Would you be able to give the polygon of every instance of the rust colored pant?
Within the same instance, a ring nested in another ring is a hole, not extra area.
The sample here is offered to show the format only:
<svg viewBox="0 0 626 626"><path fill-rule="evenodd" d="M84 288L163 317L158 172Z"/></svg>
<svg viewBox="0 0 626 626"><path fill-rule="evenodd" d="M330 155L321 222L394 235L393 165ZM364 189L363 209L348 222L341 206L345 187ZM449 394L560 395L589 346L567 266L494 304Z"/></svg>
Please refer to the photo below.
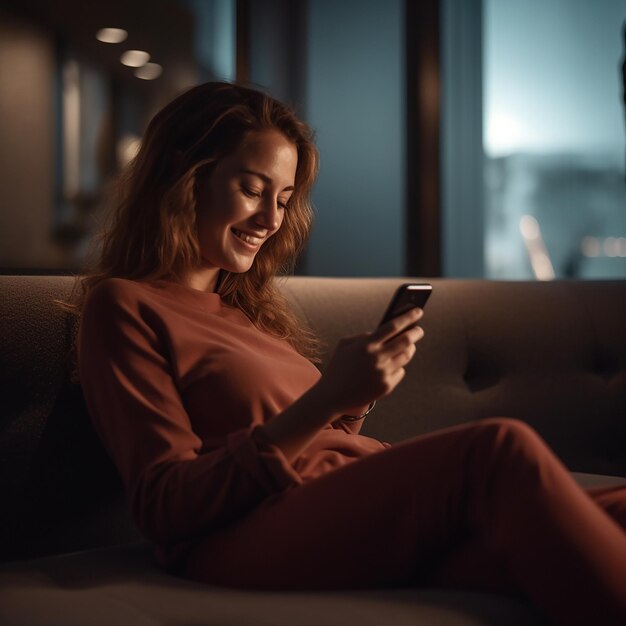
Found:
<svg viewBox="0 0 626 626"><path fill-rule="evenodd" d="M521 594L560 625L626 624L626 487L582 490L536 432L519 420L494 418L417 437L357 461L271 499L232 526L209 535L189 556L185 576L213 584L256 589L327 589L430 585Z"/></svg>

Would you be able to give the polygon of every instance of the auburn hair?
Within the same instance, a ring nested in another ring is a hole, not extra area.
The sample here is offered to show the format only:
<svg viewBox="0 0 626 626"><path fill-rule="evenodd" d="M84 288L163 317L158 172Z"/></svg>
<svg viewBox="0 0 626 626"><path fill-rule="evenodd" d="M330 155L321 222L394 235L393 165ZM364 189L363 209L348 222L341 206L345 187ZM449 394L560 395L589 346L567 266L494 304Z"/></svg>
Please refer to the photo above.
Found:
<svg viewBox="0 0 626 626"><path fill-rule="evenodd" d="M166 106L150 121L137 154L120 176L116 186L110 224L99 237L101 250L93 271L80 279L81 290L72 307L78 314L89 290L106 278L117 277L140 281L161 280L181 282L188 273L202 265L196 227L196 195L199 177L209 174L220 160L237 150L248 132L271 129L279 131L297 148L297 165L294 188L280 229L260 248L250 269L244 273L220 272L217 290L224 302L242 310L259 329L286 340L300 353L313 361L318 361L319 344L316 338L295 317L276 285L275 276L292 272L297 258L308 238L313 218L310 191L317 175L319 160L311 129L286 106L261 91L226 82L209 82L189 89Z"/></svg>

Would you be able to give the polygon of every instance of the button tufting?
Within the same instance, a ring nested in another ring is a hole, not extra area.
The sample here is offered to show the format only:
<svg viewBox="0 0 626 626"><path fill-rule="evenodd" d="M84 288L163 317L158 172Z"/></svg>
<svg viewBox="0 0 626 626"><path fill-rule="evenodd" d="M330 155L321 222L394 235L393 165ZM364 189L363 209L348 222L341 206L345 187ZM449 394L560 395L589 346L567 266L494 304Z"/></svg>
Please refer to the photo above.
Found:
<svg viewBox="0 0 626 626"><path fill-rule="evenodd" d="M492 367L474 362L468 366L463 378L469 390L475 393L487 389L496 385L500 382L501 375Z"/></svg>

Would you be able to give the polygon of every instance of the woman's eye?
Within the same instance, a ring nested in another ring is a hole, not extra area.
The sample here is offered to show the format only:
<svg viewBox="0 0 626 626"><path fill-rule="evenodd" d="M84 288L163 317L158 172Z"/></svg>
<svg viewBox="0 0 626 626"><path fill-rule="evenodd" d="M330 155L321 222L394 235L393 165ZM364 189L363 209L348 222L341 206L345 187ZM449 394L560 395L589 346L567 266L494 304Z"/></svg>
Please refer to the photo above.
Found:
<svg viewBox="0 0 626 626"><path fill-rule="evenodd" d="M288 207L288 202L286 201L280 201L279 199L278 204L278 206L282 209L286 210Z"/></svg>
<svg viewBox="0 0 626 626"><path fill-rule="evenodd" d="M261 194L255 190L243 187L242 189L243 193L249 197L260 197Z"/></svg>

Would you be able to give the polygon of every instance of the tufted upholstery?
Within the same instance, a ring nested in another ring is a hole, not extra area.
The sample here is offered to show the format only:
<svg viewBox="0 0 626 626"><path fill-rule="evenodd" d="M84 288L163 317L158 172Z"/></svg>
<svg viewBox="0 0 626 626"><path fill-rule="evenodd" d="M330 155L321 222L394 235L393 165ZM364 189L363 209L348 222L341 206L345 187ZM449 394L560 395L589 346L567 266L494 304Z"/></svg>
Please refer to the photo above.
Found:
<svg viewBox="0 0 626 626"><path fill-rule="evenodd" d="M189 623L190 616L208 615L203 624L255 624L268 604L280 602L281 609L268 624L317 623L346 623L356 609L363 624L378 624L394 615L397 623L450 624L539 624L526 608L494 597L446 592L410 592L316 596L305 599L276 595L211 593L157 571L127 513L119 479L90 427L79 386L69 382L68 354L76 321L52 302L68 298L74 282L70 276L0 276L0 488L4 505L0 521L0 561L13 561L96 547L100 550L0 566L0 622L13 624L128 623ZM514 416L529 422L541 433L572 471L626 477L626 282L558 282L548 283L439 280L432 281L434 288L422 325L427 333L397 392L381 401L364 426L364 433L394 442L438 428L494 415ZM341 279L300 277L287 279L282 286L294 309L331 346L342 336L371 329L376 325L395 287L407 279ZM584 483L616 482L608 477L577 476ZM68 603L78 611L75 623L62 608ZM133 547L106 547L135 541ZM102 611L98 621L92 613Z"/></svg>
<svg viewBox="0 0 626 626"><path fill-rule="evenodd" d="M421 324L426 333L408 370L407 378L393 395L381 402L367 422L364 432L393 442L439 428L489 416L512 416L528 422L543 435L570 469L582 472L626 476L626 282L498 282L493 281L431 280L434 288ZM340 279L300 278L288 282L285 289L307 321L332 344L342 335L369 330L377 323L393 290L403 279Z"/></svg>

